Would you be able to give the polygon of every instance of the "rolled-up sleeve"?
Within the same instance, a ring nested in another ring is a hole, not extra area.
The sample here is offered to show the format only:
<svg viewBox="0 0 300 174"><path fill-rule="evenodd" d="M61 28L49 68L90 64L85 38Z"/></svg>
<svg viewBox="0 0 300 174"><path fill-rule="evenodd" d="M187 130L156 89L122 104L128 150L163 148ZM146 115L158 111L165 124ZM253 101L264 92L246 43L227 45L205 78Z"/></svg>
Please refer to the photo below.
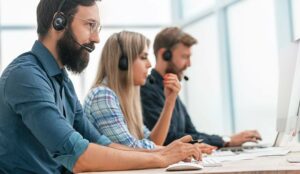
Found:
<svg viewBox="0 0 300 174"><path fill-rule="evenodd" d="M6 80L5 93L5 97L8 105L19 115L26 126L31 132L34 137L49 151L52 157L71 171L72 171L74 165L81 154L85 151L88 146L89 141L83 138L71 125L59 111L55 103L54 92L51 86L51 82L45 73L38 66L32 65L32 66L16 68Z"/></svg>
<svg viewBox="0 0 300 174"><path fill-rule="evenodd" d="M53 153L54 159L58 162L62 164L68 169L69 169L71 172L77 160L86 149L87 149L89 142L88 140L84 139L83 138L78 132L72 132L71 134L65 142L63 146L61 147L64 149L56 153Z"/></svg>

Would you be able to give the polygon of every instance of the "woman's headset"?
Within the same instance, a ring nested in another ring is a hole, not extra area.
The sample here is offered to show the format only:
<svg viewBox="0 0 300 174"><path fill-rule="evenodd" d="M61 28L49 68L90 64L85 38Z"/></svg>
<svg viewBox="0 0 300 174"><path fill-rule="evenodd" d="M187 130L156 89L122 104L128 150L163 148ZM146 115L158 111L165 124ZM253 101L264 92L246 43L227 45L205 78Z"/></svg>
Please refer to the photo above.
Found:
<svg viewBox="0 0 300 174"><path fill-rule="evenodd" d="M123 47L120 36L120 33L117 33L117 41L120 47L121 54L119 59L119 63L118 65L119 69L123 71L127 71L128 69L128 58L126 54L124 52Z"/></svg>

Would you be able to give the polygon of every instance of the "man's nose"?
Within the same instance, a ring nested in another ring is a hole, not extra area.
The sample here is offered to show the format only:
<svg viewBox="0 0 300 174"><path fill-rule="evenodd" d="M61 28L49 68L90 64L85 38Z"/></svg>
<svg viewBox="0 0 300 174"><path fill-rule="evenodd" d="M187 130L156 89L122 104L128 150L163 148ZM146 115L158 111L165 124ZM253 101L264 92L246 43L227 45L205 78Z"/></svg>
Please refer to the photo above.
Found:
<svg viewBox="0 0 300 174"><path fill-rule="evenodd" d="M187 61L187 65L186 63L187 67L189 67L191 66L191 60L189 58Z"/></svg>
<svg viewBox="0 0 300 174"><path fill-rule="evenodd" d="M100 42L100 37L98 32L94 32L96 33L92 33L90 39L91 42L98 43Z"/></svg>

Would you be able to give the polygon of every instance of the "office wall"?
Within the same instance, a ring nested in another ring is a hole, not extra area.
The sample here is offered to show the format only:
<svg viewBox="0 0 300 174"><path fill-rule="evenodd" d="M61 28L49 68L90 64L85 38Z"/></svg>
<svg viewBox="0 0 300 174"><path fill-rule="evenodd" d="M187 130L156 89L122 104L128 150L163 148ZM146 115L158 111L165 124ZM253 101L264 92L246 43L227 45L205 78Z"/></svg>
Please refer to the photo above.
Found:
<svg viewBox="0 0 300 174"><path fill-rule="evenodd" d="M198 39L198 44L192 48L191 68L188 69L187 73L191 79L186 83L187 89L187 96L186 101L190 114L195 125L199 130L214 133L222 134L229 130L225 129L224 120L226 113L223 103L221 75L220 66L221 66L219 56L217 32L217 23L216 16L212 15L184 29Z"/></svg>
<svg viewBox="0 0 300 174"><path fill-rule="evenodd" d="M134 25L143 25L147 26L156 25L165 25L171 23L171 0L128 0L124 1L120 0L103 0L100 4L101 12L103 21L103 25L109 25L124 26L122 28L128 28L125 26Z"/></svg>
<svg viewBox="0 0 300 174"><path fill-rule="evenodd" d="M182 5L183 12L182 17L185 19L192 18L198 15L198 14L208 10L208 9L213 8L214 8L216 4L216 0L201 0L199 3L199 0L183 0L181 1Z"/></svg>
<svg viewBox="0 0 300 174"><path fill-rule="evenodd" d="M230 44L233 89L233 98L236 118L235 120L236 130L253 129L255 128L262 132L263 136L270 139L271 142L274 137L276 131L275 126L277 106L278 82L278 55L277 42L274 1L272 0L266 0L262 1L258 0L252 0L250 1L243 1L232 6L228 9L228 13Z"/></svg>

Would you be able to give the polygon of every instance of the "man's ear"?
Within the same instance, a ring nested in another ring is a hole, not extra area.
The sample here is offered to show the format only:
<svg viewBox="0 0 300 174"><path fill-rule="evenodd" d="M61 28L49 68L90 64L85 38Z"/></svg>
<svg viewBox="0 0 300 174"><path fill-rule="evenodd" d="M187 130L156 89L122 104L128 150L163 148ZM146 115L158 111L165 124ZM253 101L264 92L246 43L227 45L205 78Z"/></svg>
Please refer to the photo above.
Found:
<svg viewBox="0 0 300 174"><path fill-rule="evenodd" d="M163 54L166 50L166 48L161 48L159 49L158 49L157 53L157 57L163 58L162 57Z"/></svg>
<svg viewBox="0 0 300 174"><path fill-rule="evenodd" d="M52 38L53 37L57 38L57 40L61 38L63 35L65 31L65 29L64 29L60 31L55 30L53 27L50 27L49 31L48 32L49 36L50 34Z"/></svg>

